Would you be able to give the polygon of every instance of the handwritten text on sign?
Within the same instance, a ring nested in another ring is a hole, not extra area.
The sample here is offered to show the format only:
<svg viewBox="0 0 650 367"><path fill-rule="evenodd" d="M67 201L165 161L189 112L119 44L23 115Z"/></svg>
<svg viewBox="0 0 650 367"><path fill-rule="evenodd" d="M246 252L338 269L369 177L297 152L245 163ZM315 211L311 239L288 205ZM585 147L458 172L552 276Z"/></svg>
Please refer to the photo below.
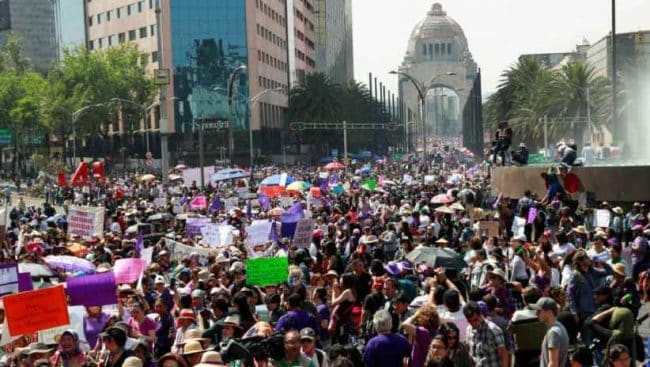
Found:
<svg viewBox="0 0 650 367"><path fill-rule="evenodd" d="M39 331L69 324L70 323L64 287L60 286L25 292L13 295L3 296L3 301L10 335L15 336L34 333Z"/></svg>
<svg viewBox="0 0 650 367"><path fill-rule="evenodd" d="M84 237L90 237L95 233L101 236L103 232L104 218L105 208L101 207L81 207L73 206L69 209L68 216L68 232Z"/></svg>
<svg viewBox="0 0 650 367"><path fill-rule="evenodd" d="M288 277L288 257L276 257L274 258L261 258L251 259L246 261L247 281L249 285L265 286L278 284L286 281Z"/></svg>

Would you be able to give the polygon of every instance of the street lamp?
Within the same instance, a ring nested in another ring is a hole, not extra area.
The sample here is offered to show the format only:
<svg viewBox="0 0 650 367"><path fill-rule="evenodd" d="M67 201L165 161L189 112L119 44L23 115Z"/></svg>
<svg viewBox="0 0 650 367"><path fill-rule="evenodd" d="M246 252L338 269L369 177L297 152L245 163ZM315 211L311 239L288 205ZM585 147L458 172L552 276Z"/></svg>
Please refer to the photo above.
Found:
<svg viewBox="0 0 650 367"><path fill-rule="evenodd" d="M234 130L232 118L232 91L235 78L239 72L247 69L247 65L240 65L232 71L229 77L227 86L228 98L228 103L230 123L229 130L229 149L230 161L232 165L232 163L234 144L233 130Z"/></svg>
<svg viewBox="0 0 650 367"><path fill-rule="evenodd" d="M414 77L407 73L400 71L396 71L394 70L389 72L389 74L398 75L403 77L409 80L414 86L418 94L419 102L419 113L421 120L422 125L423 149L423 153L426 160L427 154L427 139L426 135L425 108L425 96L424 94L430 87L436 79L442 76L454 76L457 74L453 72L449 72L442 74L436 75L423 85L418 82Z"/></svg>
<svg viewBox="0 0 650 367"><path fill-rule="evenodd" d="M72 114L73 144L73 168L76 161L76 123L78 119L82 114L90 109L100 107L104 107L106 103L95 103L97 104L92 104L82 107L76 111Z"/></svg>

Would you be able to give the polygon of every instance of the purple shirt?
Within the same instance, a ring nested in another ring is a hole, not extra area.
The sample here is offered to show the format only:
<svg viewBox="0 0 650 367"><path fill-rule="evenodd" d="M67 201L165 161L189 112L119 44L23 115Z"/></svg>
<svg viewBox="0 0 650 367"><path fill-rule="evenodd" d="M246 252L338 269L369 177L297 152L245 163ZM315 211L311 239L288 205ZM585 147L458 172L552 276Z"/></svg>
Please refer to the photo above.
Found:
<svg viewBox="0 0 650 367"><path fill-rule="evenodd" d="M390 367L401 366L403 363L403 358L408 356L411 351L411 347L408 341L403 335L391 333L392 334L381 334L374 337L369 340L364 353L364 364L368 367Z"/></svg>
<svg viewBox="0 0 650 367"><path fill-rule="evenodd" d="M414 338L414 345L412 349L411 355L411 359L409 365L411 367L423 367L425 363L426 357L428 353L431 340L431 333L425 328L420 326L416 326L416 332Z"/></svg>
<svg viewBox="0 0 650 367"><path fill-rule="evenodd" d="M109 318L109 316L107 313L101 312L97 318L92 318L84 315L84 332L88 343L91 349L95 347L97 340L99 334L105 325Z"/></svg>
<svg viewBox="0 0 650 367"><path fill-rule="evenodd" d="M318 335L320 331L320 326L317 320L313 315L306 311L302 310L290 310L278 320L278 322L275 328L275 333L284 332L292 329L301 330L306 327L311 327Z"/></svg>

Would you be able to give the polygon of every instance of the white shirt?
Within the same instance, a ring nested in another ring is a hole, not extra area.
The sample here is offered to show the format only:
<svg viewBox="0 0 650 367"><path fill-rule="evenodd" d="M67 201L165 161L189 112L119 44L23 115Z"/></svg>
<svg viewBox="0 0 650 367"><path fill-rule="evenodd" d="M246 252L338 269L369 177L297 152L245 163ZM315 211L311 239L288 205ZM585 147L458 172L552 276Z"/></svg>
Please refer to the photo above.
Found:
<svg viewBox="0 0 650 367"><path fill-rule="evenodd" d="M459 342L466 342L467 328L469 325L463 313L462 308L455 312L451 312L445 309L445 310L439 313L441 319L445 322L452 322L458 327L459 331Z"/></svg>
<svg viewBox="0 0 650 367"><path fill-rule="evenodd" d="M553 252L559 254L564 258L568 253L574 251L575 247L572 243L568 242L567 242L563 244L554 244L552 248Z"/></svg>

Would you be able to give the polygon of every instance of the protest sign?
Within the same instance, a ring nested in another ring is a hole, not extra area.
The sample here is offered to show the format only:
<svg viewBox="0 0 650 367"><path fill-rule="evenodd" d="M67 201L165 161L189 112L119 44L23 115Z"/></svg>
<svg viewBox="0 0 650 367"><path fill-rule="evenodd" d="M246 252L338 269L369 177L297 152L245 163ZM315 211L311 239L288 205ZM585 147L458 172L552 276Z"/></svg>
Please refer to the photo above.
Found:
<svg viewBox="0 0 650 367"><path fill-rule="evenodd" d="M154 207L159 208L165 207L167 204L167 199L163 197L158 197L160 198L155 198L153 201Z"/></svg>
<svg viewBox="0 0 650 367"><path fill-rule="evenodd" d="M250 285L265 286L278 284L286 281L288 277L288 257L276 257L274 258L262 258L250 259L246 261L247 283Z"/></svg>
<svg viewBox="0 0 650 367"><path fill-rule="evenodd" d="M185 187L191 187L194 182L197 186L201 186L201 168L187 168L182 171L183 183ZM211 176L216 171L214 166L207 166L203 168L204 178L206 182L204 183L208 183Z"/></svg>
<svg viewBox="0 0 650 367"><path fill-rule="evenodd" d="M313 227L311 219L307 218L303 218L298 221L295 232L293 244L298 248L308 248L311 242Z"/></svg>
<svg viewBox="0 0 650 367"><path fill-rule="evenodd" d="M291 207L294 203L294 199L291 197L279 197L279 202L281 207L286 208Z"/></svg>
<svg viewBox="0 0 650 367"><path fill-rule="evenodd" d="M36 333L38 331L66 325L70 324L65 291L63 285L53 287L10 295L3 297L3 301L5 309L5 320L8 326L9 335L13 336Z"/></svg>
<svg viewBox="0 0 650 367"><path fill-rule="evenodd" d="M171 254L171 261L180 261L185 258L190 256L192 253L196 253L200 259L198 261L200 265L205 266L208 262L208 258L212 253L213 250L201 247L188 246L176 241L169 239L165 239L167 247Z"/></svg>
<svg viewBox="0 0 650 367"><path fill-rule="evenodd" d="M517 216L513 218L513 222L511 228L513 235L525 235L525 230L526 220L525 218Z"/></svg>
<svg viewBox="0 0 650 367"><path fill-rule="evenodd" d="M254 220L246 229L247 236L246 241L247 245L252 246L263 244L269 241L269 235L271 230L271 226L272 222L265 220Z"/></svg>
<svg viewBox="0 0 650 367"><path fill-rule="evenodd" d="M239 199L248 199L249 197L249 189L246 187L241 187L237 189ZM256 195L255 197L257 197Z"/></svg>
<svg viewBox="0 0 650 367"><path fill-rule="evenodd" d="M116 292L116 282L114 273L110 272L69 278L67 281L67 292L70 298L70 305L96 306L100 306L117 303Z"/></svg>
<svg viewBox="0 0 650 367"><path fill-rule="evenodd" d="M84 237L92 237L94 234L103 237L103 231L105 212L105 207L89 207L71 206L68 211L67 219L68 221L68 233L75 234Z"/></svg>
<svg viewBox="0 0 650 367"><path fill-rule="evenodd" d="M193 210L199 210L207 208L207 200L206 196L202 195L199 195L195 197L190 201L190 209Z"/></svg>
<svg viewBox="0 0 650 367"><path fill-rule="evenodd" d="M309 208L313 207L312 206L317 209L319 209L323 206L322 201L322 199L314 197L315 196L309 195L307 198L308 209Z"/></svg>
<svg viewBox="0 0 650 367"><path fill-rule="evenodd" d="M480 236L491 237L498 237L499 235L499 222L497 221L480 221L479 224L479 230Z"/></svg>
<svg viewBox="0 0 650 367"><path fill-rule="evenodd" d="M530 208L528 212L527 223L530 224L534 223L538 213L538 209L536 208Z"/></svg>
<svg viewBox="0 0 650 367"><path fill-rule="evenodd" d="M424 184L426 185L430 185L434 184L436 176L434 175L425 175L424 178Z"/></svg>
<svg viewBox="0 0 650 367"><path fill-rule="evenodd" d="M595 209L594 222L594 227L608 228L610 224L611 218L611 213L609 210L605 209L597 209L596 211Z"/></svg>
<svg viewBox="0 0 650 367"><path fill-rule="evenodd" d="M202 242L206 245L213 247L225 247L229 246L233 243L232 228L231 226L224 224L219 224L211 223L201 228Z"/></svg>
<svg viewBox="0 0 650 367"><path fill-rule="evenodd" d="M130 283L136 282L141 276L146 264L144 260L140 258L127 258L123 259L118 259L115 261L114 268L115 280L117 284Z"/></svg>
<svg viewBox="0 0 650 367"><path fill-rule="evenodd" d="M84 328L84 320L85 310L84 306L69 306L68 311L70 322L68 325L61 326L49 329L39 331L37 335L38 341L50 345L57 344L57 336L59 336L65 331L71 329L77 332L80 342L87 344Z"/></svg>
<svg viewBox="0 0 650 367"><path fill-rule="evenodd" d="M239 198L237 197L231 197L224 199L224 206L226 211L230 211L232 209L237 208L239 202Z"/></svg>
<svg viewBox="0 0 650 367"><path fill-rule="evenodd" d="M153 253L154 247L149 247L142 250L141 250L140 254L140 258L144 260L147 266L151 264L153 260Z"/></svg>
<svg viewBox="0 0 650 367"><path fill-rule="evenodd" d="M201 228L210 223L212 219L208 218L186 218L185 232L187 237L193 237L201 234Z"/></svg>
<svg viewBox="0 0 650 367"><path fill-rule="evenodd" d="M0 295L16 293L19 291L18 264L12 263L14 264L0 264Z"/></svg>
<svg viewBox="0 0 650 367"><path fill-rule="evenodd" d="M33 290L33 284L30 273L18 273L18 284L19 292L28 291Z"/></svg>

